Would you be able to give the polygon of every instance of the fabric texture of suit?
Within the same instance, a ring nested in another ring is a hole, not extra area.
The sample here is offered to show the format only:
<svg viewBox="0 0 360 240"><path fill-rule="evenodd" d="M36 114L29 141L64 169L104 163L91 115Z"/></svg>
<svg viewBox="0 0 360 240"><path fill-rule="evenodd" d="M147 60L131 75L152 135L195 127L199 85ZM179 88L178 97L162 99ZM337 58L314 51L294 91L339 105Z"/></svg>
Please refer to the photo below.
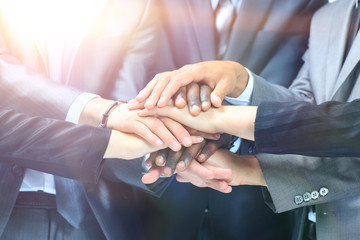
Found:
<svg viewBox="0 0 360 240"><path fill-rule="evenodd" d="M291 232L291 215L286 214L278 215L271 213L263 201L260 188L249 186L236 187L231 194L227 195L208 189L200 189L190 185L173 181L160 200L149 196L141 196L141 205L144 209L146 225L145 230L150 239L289 239ZM288 87L302 64L301 57L306 48L311 15L326 1L258 1L250 0L242 2L241 8L234 22L227 50L223 59L240 62L260 75L269 78L266 80ZM216 43L214 17L214 12L209 1L195 0L178 1L168 0L162 0L164 11L163 16L175 69L187 64L203 61L216 60Z"/></svg>
<svg viewBox="0 0 360 240"><path fill-rule="evenodd" d="M154 68L154 55L160 42L156 41L158 27L156 9L156 0L114 1L101 1L102 7L93 22L88 22L89 31L69 49L63 49L61 68L63 78L60 83L54 83L50 78L48 50L38 37L31 34L30 29L23 28L32 19L18 18L19 14L12 14L25 6L26 1L5 1L1 2L0 19L1 32L0 43L0 84L1 106L31 115L64 120L71 104L84 90L110 98L115 97L127 100L135 96L140 89L146 84L146 80L152 77L154 71L162 71ZM153 185L147 186L141 183L139 168L142 160L126 161L106 159L103 164L112 181L119 182L114 184L105 179L106 175L100 178L97 184L87 183L84 189L80 190L80 195L87 203L94 214L105 235L109 239L137 239L140 233L135 211L129 213L128 209L135 210L130 207L132 202L131 196L133 189L118 181L126 181L152 193L161 189L162 185ZM0 167L1 182L0 187L1 195L7 197L1 198L0 236L5 227L14 204L24 175L25 167L33 168L32 164L22 162L17 164L2 163ZM40 163L34 167L46 170L57 175L68 177L69 173L79 170L69 168L76 167L75 162L69 165L65 173L63 168L54 169L51 156L47 154L49 160L46 167L40 166L46 163ZM77 151L84 152L83 148ZM76 180L72 183L78 184Z"/></svg>
<svg viewBox="0 0 360 240"><path fill-rule="evenodd" d="M61 173L62 177L77 179L85 182L96 183L100 175L103 162L103 156L105 152L110 135L110 130L106 129L96 128L84 125L76 125L63 121L29 116L5 109L0 109L1 132L0 139L1 162L21 165L25 167L27 166L40 171L51 173ZM49 142L54 143L52 148L47 147ZM70 137L73 141L67 141ZM63 170L59 171L60 167Z"/></svg>
<svg viewBox="0 0 360 240"><path fill-rule="evenodd" d="M341 102L327 102L317 105L305 102L282 103L278 102L266 102L261 104L258 108L255 124L255 148L257 153L286 154L295 154L324 157L360 157L360 135L358 126L360 119L360 100L355 100L349 103Z"/></svg>
<svg viewBox="0 0 360 240"><path fill-rule="evenodd" d="M297 208L316 204L316 233L318 239L358 239L360 229L352 227L352 223L358 222L360 218L359 193L359 174L357 170L359 165L359 158L321 158L292 155L281 155L259 154L257 156L268 187L265 193L265 197L269 204L277 213ZM308 50L304 55L304 64L296 79L289 89L270 84L259 77L255 77L252 104L257 105L264 101L286 101L305 100L317 104L332 100L345 101L352 101L359 97L360 91L360 83L358 74L351 77L360 59L360 34L357 35L348 53L345 57L345 51L351 12L355 2L350 0L342 0L329 4L318 11L312 19ZM306 193L317 191L324 187L328 189L328 193L323 196L305 201L296 203L295 196L302 196ZM301 229L299 229L298 239L302 239ZM300 227L302 219L298 219Z"/></svg>

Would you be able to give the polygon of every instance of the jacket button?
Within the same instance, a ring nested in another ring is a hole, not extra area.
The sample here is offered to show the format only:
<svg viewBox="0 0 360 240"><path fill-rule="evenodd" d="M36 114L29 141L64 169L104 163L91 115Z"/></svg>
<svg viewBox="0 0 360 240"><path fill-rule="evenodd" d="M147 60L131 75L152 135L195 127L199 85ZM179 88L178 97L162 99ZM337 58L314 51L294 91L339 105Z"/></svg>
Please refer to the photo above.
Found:
<svg viewBox="0 0 360 240"><path fill-rule="evenodd" d="M311 194L311 198L314 200L319 198L319 192L315 190L316 191L312 191Z"/></svg>
<svg viewBox="0 0 360 240"><path fill-rule="evenodd" d="M327 195L329 191L326 187L322 187L319 192L322 197L323 195L323 197Z"/></svg>
<svg viewBox="0 0 360 240"><path fill-rule="evenodd" d="M311 194L309 192L305 192L303 195L303 199L306 203L307 202L311 200Z"/></svg>
<svg viewBox="0 0 360 240"><path fill-rule="evenodd" d="M23 168L17 165L13 165L12 168L12 172L15 176L19 177L23 175L24 173L24 172Z"/></svg>
<svg viewBox="0 0 360 240"><path fill-rule="evenodd" d="M302 203L303 201L303 197L300 195L296 195L298 196L295 196L294 200L296 205L298 205Z"/></svg>

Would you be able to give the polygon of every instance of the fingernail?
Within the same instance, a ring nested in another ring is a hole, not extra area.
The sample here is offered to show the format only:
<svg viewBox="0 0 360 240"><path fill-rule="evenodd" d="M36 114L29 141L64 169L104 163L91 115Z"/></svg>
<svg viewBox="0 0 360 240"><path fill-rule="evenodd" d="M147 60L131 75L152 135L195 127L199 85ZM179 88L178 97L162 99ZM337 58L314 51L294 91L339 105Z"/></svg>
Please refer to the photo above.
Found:
<svg viewBox="0 0 360 240"><path fill-rule="evenodd" d="M191 112L195 113L193 112L199 112L200 110L199 106L195 105L191 106Z"/></svg>
<svg viewBox="0 0 360 240"><path fill-rule="evenodd" d="M198 142L200 142L204 141L204 138L200 136L199 136L196 138Z"/></svg>
<svg viewBox="0 0 360 240"><path fill-rule="evenodd" d="M202 108L205 108L209 107L209 102L205 101L207 102L202 102Z"/></svg>
<svg viewBox="0 0 360 240"><path fill-rule="evenodd" d="M183 145L186 146L191 146L192 145L192 141L190 137L188 136L187 136L183 138Z"/></svg>
<svg viewBox="0 0 360 240"><path fill-rule="evenodd" d="M165 98L164 97L160 97L159 102L158 100L158 105L161 106L162 105L166 105Z"/></svg>
<svg viewBox="0 0 360 240"><path fill-rule="evenodd" d="M216 102L218 106L221 105L221 101L220 97L215 95L211 95L212 100L215 104Z"/></svg>
<svg viewBox="0 0 360 240"><path fill-rule="evenodd" d="M155 144L157 146L162 146L164 143L162 140L158 139L156 139Z"/></svg>
<svg viewBox="0 0 360 240"><path fill-rule="evenodd" d="M128 104L131 104L135 102L136 100L137 99L132 99L128 101Z"/></svg>
<svg viewBox="0 0 360 240"><path fill-rule="evenodd" d="M185 104L183 103L187 104L186 103L184 98L177 98L176 100L176 104Z"/></svg>
<svg viewBox="0 0 360 240"><path fill-rule="evenodd" d="M162 156L158 156L158 158L157 156L155 161L157 166L163 166L164 164L164 158Z"/></svg>
<svg viewBox="0 0 360 240"><path fill-rule="evenodd" d="M199 162L200 161L203 161L205 159L205 155L204 154L200 154L198 157Z"/></svg>
<svg viewBox="0 0 360 240"><path fill-rule="evenodd" d="M168 177L172 175L172 169L168 167L165 167L163 171L164 171L164 175Z"/></svg>
<svg viewBox="0 0 360 240"><path fill-rule="evenodd" d="M184 170L185 166L185 162L184 161L180 161L177 165L177 169L181 171Z"/></svg>
<svg viewBox="0 0 360 240"><path fill-rule="evenodd" d="M181 148L181 144L178 142L173 142L171 145L173 150L175 151L179 151Z"/></svg>

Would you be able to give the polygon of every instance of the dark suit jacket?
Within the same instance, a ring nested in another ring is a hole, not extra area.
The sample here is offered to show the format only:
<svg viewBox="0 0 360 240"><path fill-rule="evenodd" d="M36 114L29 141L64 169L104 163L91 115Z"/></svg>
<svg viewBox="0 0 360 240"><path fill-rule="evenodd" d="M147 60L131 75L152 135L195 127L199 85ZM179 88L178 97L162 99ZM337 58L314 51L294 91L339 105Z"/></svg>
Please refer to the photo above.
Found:
<svg viewBox="0 0 360 240"><path fill-rule="evenodd" d="M28 28L34 25L28 24L34 18L23 16L17 19L18 14L14 14L19 8L18 2L8 1L0 3L0 106L31 115L64 120L72 102L84 91L100 94L104 97L126 100L134 97L137 93L155 73L156 69L153 64L154 56L160 44L155 37L159 36L158 27L157 0L136 0L132 1L120 0L113 1L101 1L102 7L93 22L88 22L89 30L82 39L76 39L75 48L63 48L61 65L62 77L59 84L52 81L49 66L48 46ZM118 208L120 212L114 210L115 201L119 203L132 203L132 190L124 181L137 186L146 191L153 193L159 189L141 183L141 161L126 161L106 159L104 163L106 174L102 174L98 184L85 184L86 198L106 237L110 239L136 239L139 232L138 223L130 220L132 215L128 214L123 206ZM13 207L24 175L25 167L34 168L29 165L0 163L0 192L2 197L0 207L0 235L5 227ZM71 169L74 165L69 165L67 170L60 168L56 169L51 161L53 152L49 150L47 157L50 161L45 168L43 163L33 167L62 176L79 169ZM88 148L84 147L75 150L81 152ZM34 14L28 11L24 11L20 14ZM108 178L118 183L109 183Z"/></svg>
<svg viewBox="0 0 360 240"><path fill-rule="evenodd" d="M317 105L305 102L282 103L276 102L260 103L257 113L255 124L255 152L260 153L285 154L295 154L325 157L360 157L360 131L359 127L360 121L360 100L355 100L349 103L333 102L327 102Z"/></svg>
<svg viewBox="0 0 360 240"><path fill-rule="evenodd" d="M173 182L160 200L145 195L141 206L147 214L145 232L153 239L196 239L202 231L202 239L288 239L291 231L290 222L287 215L278 215L272 214L269 208L264 204L261 191L258 187L245 186L233 188L233 192L227 195L208 189L200 189L188 184ZM311 14L326 1L298 1L276 0L269 1L251 0L244 0L239 13L234 23L226 53L224 59L240 62L252 70L264 76L269 77L269 81L288 86L302 64L301 57L306 48ZM163 17L175 67L179 68L186 64L210 60L216 60L216 44L214 24L214 15L209 1L199 0L162 0L164 7Z"/></svg>
<svg viewBox="0 0 360 240"><path fill-rule="evenodd" d="M63 177L78 179L85 182L96 183L100 175L103 162L103 156L105 152L110 135L110 129L95 128L87 125L77 125L63 121L37 117L32 117L10 110L0 108L0 153L0 161L9 164L18 164L24 167L29 167L36 170L54 174L58 174Z"/></svg>

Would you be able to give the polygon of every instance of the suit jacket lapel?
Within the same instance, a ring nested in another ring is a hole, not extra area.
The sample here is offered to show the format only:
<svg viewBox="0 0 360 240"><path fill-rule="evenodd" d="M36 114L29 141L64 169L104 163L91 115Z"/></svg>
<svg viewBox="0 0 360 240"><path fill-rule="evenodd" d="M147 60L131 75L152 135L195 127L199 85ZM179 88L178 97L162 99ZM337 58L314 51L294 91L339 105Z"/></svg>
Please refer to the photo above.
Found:
<svg viewBox="0 0 360 240"><path fill-rule="evenodd" d="M331 34L329 48L329 53L327 61L328 66L327 69L327 76L332 76L336 78L335 86L332 88L333 92L332 91L333 96L346 79L359 60L360 52L360 38L359 33L353 43L349 52L344 62L343 61L345 52L346 42L348 34L350 22L351 11L354 6L348 2L348 4L343 4L344 9L337 9L334 13L332 24L338 26L331 26ZM338 31L333 30L338 28ZM342 18L345 21L341 21Z"/></svg>
<svg viewBox="0 0 360 240"><path fill-rule="evenodd" d="M81 48L83 42L94 32L91 31L95 28L96 24L95 24L102 15L102 14L107 2L108 1L104 0L99 3L99 8L100 8L96 14L91 19L86 27L87 29L79 38L75 39L75 42L68 48L64 48L63 54L63 58L62 69L64 82L65 84L69 84L71 76L72 68L73 66L80 48ZM96 29L97 32L101 29Z"/></svg>
<svg viewBox="0 0 360 240"><path fill-rule="evenodd" d="M239 56L243 56L246 52L248 50L248 46L252 43L256 35L255 29L261 29L263 24L266 19L266 14L268 10L272 4L272 0L263 1L259 0L244 0L241 5L240 12L237 14L229 40L228 50L223 58L226 60L238 60Z"/></svg>
<svg viewBox="0 0 360 240"><path fill-rule="evenodd" d="M215 36L214 21L215 21L213 12L211 6L210 1L198 0L188 0L186 1L189 11L190 19L192 23L198 46L200 50L202 61L211 60L216 60L216 52Z"/></svg>

